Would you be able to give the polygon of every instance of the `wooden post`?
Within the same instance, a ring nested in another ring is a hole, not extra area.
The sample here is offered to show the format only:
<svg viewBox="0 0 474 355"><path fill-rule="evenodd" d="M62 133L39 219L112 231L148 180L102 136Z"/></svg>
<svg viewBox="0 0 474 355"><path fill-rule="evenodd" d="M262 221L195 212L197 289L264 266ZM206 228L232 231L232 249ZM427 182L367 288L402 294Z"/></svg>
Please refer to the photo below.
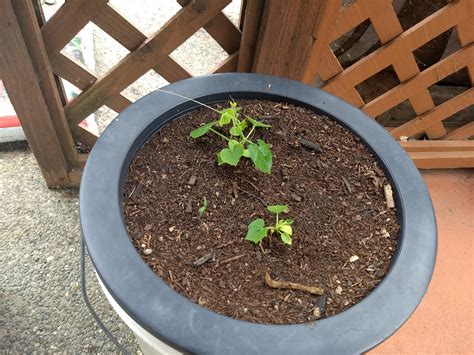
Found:
<svg viewBox="0 0 474 355"><path fill-rule="evenodd" d="M264 3L264 0L249 0L242 2L241 16L242 36L241 38L239 54L237 70L239 72L247 72L251 71L252 64L254 56L256 43L260 25Z"/></svg>
<svg viewBox="0 0 474 355"><path fill-rule="evenodd" d="M0 76L4 82L11 101L19 118L30 146L40 167L48 186L69 186L68 169L68 161L72 156L66 157L53 121L46 99L53 101L50 95L54 95L48 86L55 83L52 77L47 76L48 65L44 63L34 66L33 62L41 54L36 47L29 52L26 37L29 42L37 40L31 33L23 34L17 19L11 0L0 0L0 12L2 16L0 23ZM22 21L30 20L23 17ZM17 5L26 2L17 2Z"/></svg>
<svg viewBox="0 0 474 355"><path fill-rule="evenodd" d="M266 1L260 25L260 30L255 53L252 71L259 73L283 76L291 79L309 82L307 71L313 71L320 58L319 52L323 45L327 45L331 27L335 19L340 5L339 1L323 0L280 0L278 1Z"/></svg>
<svg viewBox="0 0 474 355"><path fill-rule="evenodd" d="M76 165L77 160L76 151L70 128L67 122L60 96L42 38L41 33L33 5L31 1L17 1L12 2L16 17L23 35L24 40L30 55L31 60L38 79L38 83L40 87L52 121L66 159L69 165Z"/></svg>
<svg viewBox="0 0 474 355"><path fill-rule="evenodd" d="M42 0L32 0L35 14L38 24L39 28L43 27L46 22L47 22L42 7ZM65 106L68 102L67 96L62 82L60 77L57 75L53 73L54 78L58 92L62 105L63 106Z"/></svg>
<svg viewBox="0 0 474 355"><path fill-rule="evenodd" d="M340 9L340 1L328 0L319 0L319 6L315 17L316 19L313 28L313 36L314 40L308 53L306 59L304 66L304 71L302 75L302 81L309 84L313 83L315 79L315 73L317 73L319 64L323 56L322 55L324 46L329 46L330 39L332 28L336 21L337 16Z"/></svg>

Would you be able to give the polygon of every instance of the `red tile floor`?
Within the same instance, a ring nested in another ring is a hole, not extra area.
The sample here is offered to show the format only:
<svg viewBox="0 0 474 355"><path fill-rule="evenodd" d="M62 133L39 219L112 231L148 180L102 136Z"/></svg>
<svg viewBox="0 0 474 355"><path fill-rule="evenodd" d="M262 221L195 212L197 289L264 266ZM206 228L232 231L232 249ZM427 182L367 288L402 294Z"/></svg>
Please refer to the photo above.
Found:
<svg viewBox="0 0 474 355"><path fill-rule="evenodd" d="M473 252L474 230L474 169L467 170L423 170L422 174L430 192L436 214L438 229L438 251L435 269L431 283L423 300L411 318L390 338L369 353L374 354L474 354L473 275L474 265Z"/></svg>

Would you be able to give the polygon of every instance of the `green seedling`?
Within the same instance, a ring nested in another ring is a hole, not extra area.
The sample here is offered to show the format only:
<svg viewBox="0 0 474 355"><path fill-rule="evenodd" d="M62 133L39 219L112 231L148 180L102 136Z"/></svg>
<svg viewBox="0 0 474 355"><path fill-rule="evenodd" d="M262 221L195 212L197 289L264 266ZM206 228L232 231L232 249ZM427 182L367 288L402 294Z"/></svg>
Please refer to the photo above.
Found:
<svg viewBox="0 0 474 355"><path fill-rule="evenodd" d="M235 101L230 101L230 107L220 110L216 110L206 105L204 105L221 114L219 120L204 124L190 132L190 137L195 139L203 136L210 132L214 133L227 142L227 148L223 148L217 155L218 165L228 164L234 166L239 163L242 157L250 159L258 170L270 174L272 165L272 153L267 143L263 140L259 139L255 142L251 139L254 133L257 128L270 128L271 126L246 115L239 113L240 109ZM224 127L228 128L228 135L222 134L213 127Z"/></svg>
<svg viewBox="0 0 474 355"><path fill-rule="evenodd" d="M279 213L286 213L288 209L288 205L272 205L267 207L268 211L276 215L276 220L275 225L265 226L265 221L261 218L256 219L249 224L247 234L245 239L252 242L256 244L261 242L266 236L275 233L279 235L283 243L290 245L292 244L292 225L294 221L291 219L279 219Z"/></svg>
<svg viewBox="0 0 474 355"><path fill-rule="evenodd" d="M206 198L207 197L204 197L202 205L199 209L198 212L200 217L204 217L203 216L208 206L208 202Z"/></svg>

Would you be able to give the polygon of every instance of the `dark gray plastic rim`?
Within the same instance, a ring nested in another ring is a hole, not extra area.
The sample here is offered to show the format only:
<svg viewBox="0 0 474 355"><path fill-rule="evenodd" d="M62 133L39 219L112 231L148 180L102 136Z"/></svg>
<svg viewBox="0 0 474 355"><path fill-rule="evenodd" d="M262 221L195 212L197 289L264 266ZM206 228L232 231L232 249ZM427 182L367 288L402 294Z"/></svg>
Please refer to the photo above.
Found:
<svg viewBox="0 0 474 355"><path fill-rule="evenodd" d="M171 289L146 265L129 240L122 216L121 191L127 168L133 155L147 138L171 120L196 107L194 103L165 93L153 92L131 105L114 120L100 137L89 156L82 178L80 193L80 212L82 229L90 256L97 271L111 295L134 320L157 338L183 351L207 354L234 354L361 353L375 346L393 334L410 316L421 300L428 286L434 268L437 245L437 228L429 194L417 169L396 141L381 127L361 111L328 93L297 82L275 77L234 73L214 75L189 79L169 85L166 89L207 103L228 100L230 95L236 99L248 99L252 98L291 102L323 113L333 118L356 133L374 153L390 178L397 197L401 227L397 255L389 272L379 286L358 304L335 316L312 323L293 325L265 325L246 322L219 315L191 302Z"/></svg>

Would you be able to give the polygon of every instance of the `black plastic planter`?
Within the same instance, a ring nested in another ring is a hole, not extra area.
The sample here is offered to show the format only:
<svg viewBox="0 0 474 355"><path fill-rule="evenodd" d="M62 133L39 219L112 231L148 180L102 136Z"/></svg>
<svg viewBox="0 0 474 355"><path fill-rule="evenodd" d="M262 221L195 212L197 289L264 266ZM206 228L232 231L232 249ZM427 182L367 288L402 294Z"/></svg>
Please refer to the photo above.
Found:
<svg viewBox="0 0 474 355"><path fill-rule="evenodd" d="M356 305L337 315L312 323L296 325L263 325L236 320L210 311L188 300L171 289L146 265L129 240L123 219L121 203L122 189L128 166L134 154L151 135L172 120L197 107L196 103L163 92L153 92L129 107L114 120L99 139L91 153L85 168L81 184L80 199L81 224L88 251L99 276L108 292L125 313L152 336L181 351L211 354L234 354L361 353L375 346L390 336L407 320L421 300L427 288L434 268L437 244L437 232L434 214L428 192L417 169L395 140L380 126L358 109L325 92L300 83L279 78L249 74L220 74L181 81L170 85L166 89L208 104L228 100L230 95L235 99L261 99L287 102L306 107L331 117L354 132L374 154L390 179L397 199L398 217L401 226L397 254L386 277L369 295Z"/></svg>

